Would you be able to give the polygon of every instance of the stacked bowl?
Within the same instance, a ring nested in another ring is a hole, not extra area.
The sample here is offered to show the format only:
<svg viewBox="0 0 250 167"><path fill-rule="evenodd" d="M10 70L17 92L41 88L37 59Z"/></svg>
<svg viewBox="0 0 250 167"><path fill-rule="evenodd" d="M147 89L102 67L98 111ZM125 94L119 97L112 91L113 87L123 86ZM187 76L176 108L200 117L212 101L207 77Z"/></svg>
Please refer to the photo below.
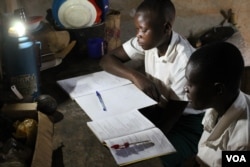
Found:
<svg viewBox="0 0 250 167"><path fill-rule="evenodd" d="M61 28L71 29L75 29L80 28L89 27L93 25L101 22L101 18L103 13L102 8L98 6L97 0L53 0L52 7L52 14L56 24Z"/></svg>

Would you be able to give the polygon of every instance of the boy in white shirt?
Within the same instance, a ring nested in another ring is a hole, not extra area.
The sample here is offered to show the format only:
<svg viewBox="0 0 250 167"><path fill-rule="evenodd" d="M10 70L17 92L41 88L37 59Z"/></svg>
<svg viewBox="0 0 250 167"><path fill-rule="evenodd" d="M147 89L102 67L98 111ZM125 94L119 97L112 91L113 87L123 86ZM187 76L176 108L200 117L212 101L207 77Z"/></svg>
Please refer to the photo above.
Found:
<svg viewBox="0 0 250 167"><path fill-rule="evenodd" d="M185 73L185 68L188 60L194 49L187 40L172 30L172 26L175 18L175 8L173 4L170 0L145 0L137 7L134 19L134 21L137 31L136 37L132 38L121 46L103 56L100 63L101 66L104 70L116 75L129 79L140 89L148 95L158 101L160 107L156 107L158 112L163 113L162 119L166 124L163 130L168 138L175 147L177 151L177 153L162 157L162 160L165 166L173 167L179 165L188 158L197 153L197 147L202 131L201 118L202 120L203 115L202 111L196 111L189 107L184 110L180 105L187 104L187 99L183 88L186 84ZM146 75L127 66L123 63L135 59L144 59L145 69ZM180 107L179 111L170 110L168 106L174 102L173 106Z"/></svg>
<svg viewBox="0 0 250 167"><path fill-rule="evenodd" d="M250 150L250 96L240 91L240 87L241 79L244 68L244 61L240 52L234 45L224 42L217 42L203 47L194 52L190 58L186 70L187 85L185 86L185 90L190 101L192 107L199 110L206 109L206 112L202 122L204 126L204 131L200 140L198 149L197 160L200 166L205 166L218 167L222 166L222 151L243 151Z"/></svg>

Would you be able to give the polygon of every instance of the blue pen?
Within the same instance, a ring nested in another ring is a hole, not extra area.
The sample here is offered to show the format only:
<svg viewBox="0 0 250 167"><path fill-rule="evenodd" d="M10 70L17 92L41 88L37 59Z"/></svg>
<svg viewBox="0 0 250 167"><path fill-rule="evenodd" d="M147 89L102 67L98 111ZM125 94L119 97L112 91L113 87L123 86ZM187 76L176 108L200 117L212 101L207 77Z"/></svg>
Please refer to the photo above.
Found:
<svg viewBox="0 0 250 167"><path fill-rule="evenodd" d="M103 110L103 111L107 111L107 109L104 102L102 97L100 93L97 91L96 90L96 94L102 106Z"/></svg>

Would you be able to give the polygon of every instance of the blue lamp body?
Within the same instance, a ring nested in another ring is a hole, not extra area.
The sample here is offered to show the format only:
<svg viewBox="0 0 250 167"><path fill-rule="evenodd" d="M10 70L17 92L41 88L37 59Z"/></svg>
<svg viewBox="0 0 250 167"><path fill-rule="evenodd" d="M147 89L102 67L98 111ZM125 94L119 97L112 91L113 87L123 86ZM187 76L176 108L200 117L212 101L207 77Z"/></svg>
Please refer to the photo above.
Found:
<svg viewBox="0 0 250 167"><path fill-rule="evenodd" d="M13 84L26 100L33 101L40 94L39 91L39 78L38 71L40 71L38 67L38 55L34 41L30 40L28 36L17 37L7 36L5 40L5 42L3 50L3 68L7 83L9 87L13 86Z"/></svg>

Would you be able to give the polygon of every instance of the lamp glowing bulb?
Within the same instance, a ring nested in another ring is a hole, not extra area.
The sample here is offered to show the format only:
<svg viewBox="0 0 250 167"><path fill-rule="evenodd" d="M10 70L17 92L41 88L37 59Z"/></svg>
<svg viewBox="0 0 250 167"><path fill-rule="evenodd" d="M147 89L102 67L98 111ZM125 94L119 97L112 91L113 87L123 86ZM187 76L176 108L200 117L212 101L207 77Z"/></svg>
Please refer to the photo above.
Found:
<svg viewBox="0 0 250 167"><path fill-rule="evenodd" d="M13 37L21 37L25 35L26 31L25 24L23 22L17 21L13 24L14 25L10 27L8 31L8 34Z"/></svg>

